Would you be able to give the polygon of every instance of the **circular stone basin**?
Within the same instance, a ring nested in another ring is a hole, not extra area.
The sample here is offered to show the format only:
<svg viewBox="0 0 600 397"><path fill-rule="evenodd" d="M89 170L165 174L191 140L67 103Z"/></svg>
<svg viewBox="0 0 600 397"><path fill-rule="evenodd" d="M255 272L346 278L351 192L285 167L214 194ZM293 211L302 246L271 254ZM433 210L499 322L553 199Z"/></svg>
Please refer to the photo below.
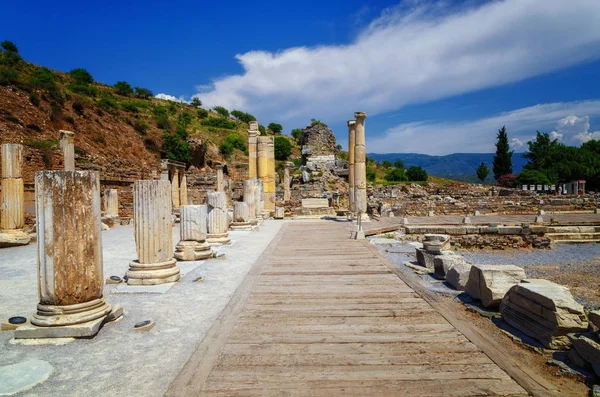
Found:
<svg viewBox="0 0 600 397"><path fill-rule="evenodd" d="M10 324L22 324L26 323L27 319L25 317L19 316L15 316L8 319L8 320Z"/></svg>
<svg viewBox="0 0 600 397"><path fill-rule="evenodd" d="M110 280L115 281L121 281L121 278L118 276L110 276L110 278L109 276Z"/></svg>
<svg viewBox="0 0 600 397"><path fill-rule="evenodd" d="M139 322L134 325L134 328L138 328L146 326L150 324L151 322L151 320L147 320Z"/></svg>

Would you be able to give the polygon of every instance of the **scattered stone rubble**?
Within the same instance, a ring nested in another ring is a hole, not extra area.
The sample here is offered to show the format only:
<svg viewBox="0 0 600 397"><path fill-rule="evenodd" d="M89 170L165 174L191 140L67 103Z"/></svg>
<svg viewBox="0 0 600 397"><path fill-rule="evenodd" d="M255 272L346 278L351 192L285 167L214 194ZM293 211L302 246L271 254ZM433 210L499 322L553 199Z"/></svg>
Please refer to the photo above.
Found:
<svg viewBox="0 0 600 397"><path fill-rule="evenodd" d="M497 308L500 304L506 293L512 286L519 283L526 278L524 269L520 267L511 265L473 265L470 270L468 281L465 288L465 292L470 296L475 299L481 300L482 304L485 308Z"/></svg>

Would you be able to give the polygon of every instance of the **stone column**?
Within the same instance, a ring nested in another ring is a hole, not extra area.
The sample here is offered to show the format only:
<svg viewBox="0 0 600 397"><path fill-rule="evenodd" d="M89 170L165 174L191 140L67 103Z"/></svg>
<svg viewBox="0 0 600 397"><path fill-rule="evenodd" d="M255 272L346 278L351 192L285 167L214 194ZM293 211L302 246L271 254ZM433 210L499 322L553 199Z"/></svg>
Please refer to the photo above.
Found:
<svg viewBox="0 0 600 397"><path fill-rule="evenodd" d="M176 169L172 174L171 182L171 186L172 208L174 209L179 209L180 205L179 179L178 172Z"/></svg>
<svg viewBox="0 0 600 397"><path fill-rule="evenodd" d="M216 187L216 191L220 192L224 192L225 190L224 179L223 170L223 166L221 165L217 165L216 168L217 180Z"/></svg>
<svg viewBox="0 0 600 397"><path fill-rule="evenodd" d="M171 185L168 181L140 180L134 183L133 195L134 203L134 231L138 260L130 262L127 274L127 284L132 285L152 285L179 281L180 275L180 270L173 257Z"/></svg>
<svg viewBox="0 0 600 397"><path fill-rule="evenodd" d="M255 179L250 179L245 181L244 180L244 185L243 200L248 206L250 218L250 223L256 223L255 189L256 181Z"/></svg>
<svg viewBox="0 0 600 397"><path fill-rule="evenodd" d="M187 179L186 172L187 171L183 170L179 172L180 178L179 190L180 196L180 206L186 205L188 204L187 189Z"/></svg>
<svg viewBox="0 0 600 397"><path fill-rule="evenodd" d="M355 156L356 120L351 120L347 122L348 126L348 174L349 188L348 192L349 206L349 211L354 212L356 211L355 206Z"/></svg>
<svg viewBox="0 0 600 397"><path fill-rule="evenodd" d="M367 113L359 112L354 113L356 119L355 130L355 144L354 159L355 199L356 211L360 211L366 215L367 207L367 194L366 189L367 185L366 176L366 160L365 137L365 131L364 124Z"/></svg>
<svg viewBox="0 0 600 397"><path fill-rule="evenodd" d="M74 133L70 131L60 130L60 145L63 151L64 161L64 171L75 171L74 143Z"/></svg>
<svg viewBox="0 0 600 397"><path fill-rule="evenodd" d="M76 171L41 171L35 175L36 212L38 243L37 261L38 265L38 286L39 302L36 313L31 319L31 325L20 326L15 332L15 338L82 337L95 336L104 321L116 318L122 314L122 309L112 307L106 303L102 293L104 285L101 234L100 183L98 172Z"/></svg>
<svg viewBox="0 0 600 397"><path fill-rule="evenodd" d="M104 211L105 217L112 218L116 218L119 216L118 195L118 191L115 189L106 189L104 192Z"/></svg>
<svg viewBox="0 0 600 397"><path fill-rule="evenodd" d="M258 139L257 155L258 159L258 177L263 183L263 193L264 209L265 213L272 214L275 210L275 170L274 147L274 137L270 136L260 136Z"/></svg>
<svg viewBox="0 0 600 397"><path fill-rule="evenodd" d="M180 240L176 247L175 258L182 261L192 261L210 258L212 254L210 246L206 241L207 225L207 209L206 205L184 205L180 207Z"/></svg>
<svg viewBox="0 0 600 397"><path fill-rule="evenodd" d="M283 195L284 202L286 202L290 201L291 197L290 184L291 184L290 173L290 169L289 165L285 164L287 165L284 168L283 186L284 188L284 197Z"/></svg>
<svg viewBox="0 0 600 397"><path fill-rule="evenodd" d="M208 216L208 222L207 227L208 233L207 238L207 242L212 246L228 244L230 240L228 233L228 227L229 229L226 200L225 192L207 192Z"/></svg>
<svg viewBox="0 0 600 397"><path fill-rule="evenodd" d="M0 247L5 247L23 245L27 245L30 241L29 235L23 231L24 223L24 186L22 176L23 152L23 146L19 144L3 144L1 149L2 161L2 177L1 184L2 188L0 206Z"/></svg>
<svg viewBox="0 0 600 397"><path fill-rule="evenodd" d="M255 179L255 191L254 189L255 195L255 215L257 219L262 219L263 217L263 183L260 179Z"/></svg>
<svg viewBox="0 0 600 397"><path fill-rule="evenodd" d="M249 158L248 171L248 178L250 179L258 177L257 170L257 139L259 135L258 122L254 121L249 121L248 140L248 154Z"/></svg>
<svg viewBox="0 0 600 397"><path fill-rule="evenodd" d="M250 216L249 207L246 202L234 202L233 215L233 221L230 227L233 230L251 230L252 228L250 221Z"/></svg>

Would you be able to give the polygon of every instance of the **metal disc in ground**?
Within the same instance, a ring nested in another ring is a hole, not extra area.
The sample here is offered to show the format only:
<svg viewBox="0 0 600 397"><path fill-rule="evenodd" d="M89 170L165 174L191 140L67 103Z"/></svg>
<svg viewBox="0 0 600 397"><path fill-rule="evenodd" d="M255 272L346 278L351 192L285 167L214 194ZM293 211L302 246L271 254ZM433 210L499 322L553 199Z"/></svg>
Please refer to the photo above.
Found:
<svg viewBox="0 0 600 397"><path fill-rule="evenodd" d="M9 317L8 322L11 324L22 324L26 323L27 319L25 317L19 316Z"/></svg>
<svg viewBox="0 0 600 397"><path fill-rule="evenodd" d="M151 322L151 320L147 320L139 322L134 325L134 328L138 328L146 326L150 324Z"/></svg>
<svg viewBox="0 0 600 397"><path fill-rule="evenodd" d="M109 278L114 281L121 281L121 278L118 276L110 276Z"/></svg>

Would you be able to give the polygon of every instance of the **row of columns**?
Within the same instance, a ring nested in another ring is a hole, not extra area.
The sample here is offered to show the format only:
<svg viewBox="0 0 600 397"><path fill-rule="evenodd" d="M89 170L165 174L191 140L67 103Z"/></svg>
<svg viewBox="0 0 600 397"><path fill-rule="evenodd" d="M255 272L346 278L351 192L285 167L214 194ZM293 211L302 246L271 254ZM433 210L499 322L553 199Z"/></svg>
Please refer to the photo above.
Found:
<svg viewBox="0 0 600 397"><path fill-rule="evenodd" d="M24 245L30 243L30 238L28 234L24 232L24 185L22 176L23 154L23 146L19 144L3 144L1 148L2 161L1 164L2 169L1 182L2 191L0 205L0 247Z"/></svg>
<svg viewBox="0 0 600 397"><path fill-rule="evenodd" d="M248 133L249 173L248 177L251 179L256 178L262 182L263 192L264 211L272 214L275 210L276 187L275 180L275 167L274 144L274 136L260 136L257 121L250 121Z"/></svg>
<svg viewBox="0 0 600 397"><path fill-rule="evenodd" d="M366 215L367 207L367 194L366 189L367 185L366 174L366 159L365 136L365 123L366 113L357 111L354 115L356 119L348 121L348 155L349 177L349 210L354 213L359 212Z"/></svg>
<svg viewBox="0 0 600 397"><path fill-rule="evenodd" d="M161 165L161 180L170 181L171 197L173 209L177 210L182 205L187 205L188 201L187 194L187 179L185 169L185 163L166 159L163 159Z"/></svg>

